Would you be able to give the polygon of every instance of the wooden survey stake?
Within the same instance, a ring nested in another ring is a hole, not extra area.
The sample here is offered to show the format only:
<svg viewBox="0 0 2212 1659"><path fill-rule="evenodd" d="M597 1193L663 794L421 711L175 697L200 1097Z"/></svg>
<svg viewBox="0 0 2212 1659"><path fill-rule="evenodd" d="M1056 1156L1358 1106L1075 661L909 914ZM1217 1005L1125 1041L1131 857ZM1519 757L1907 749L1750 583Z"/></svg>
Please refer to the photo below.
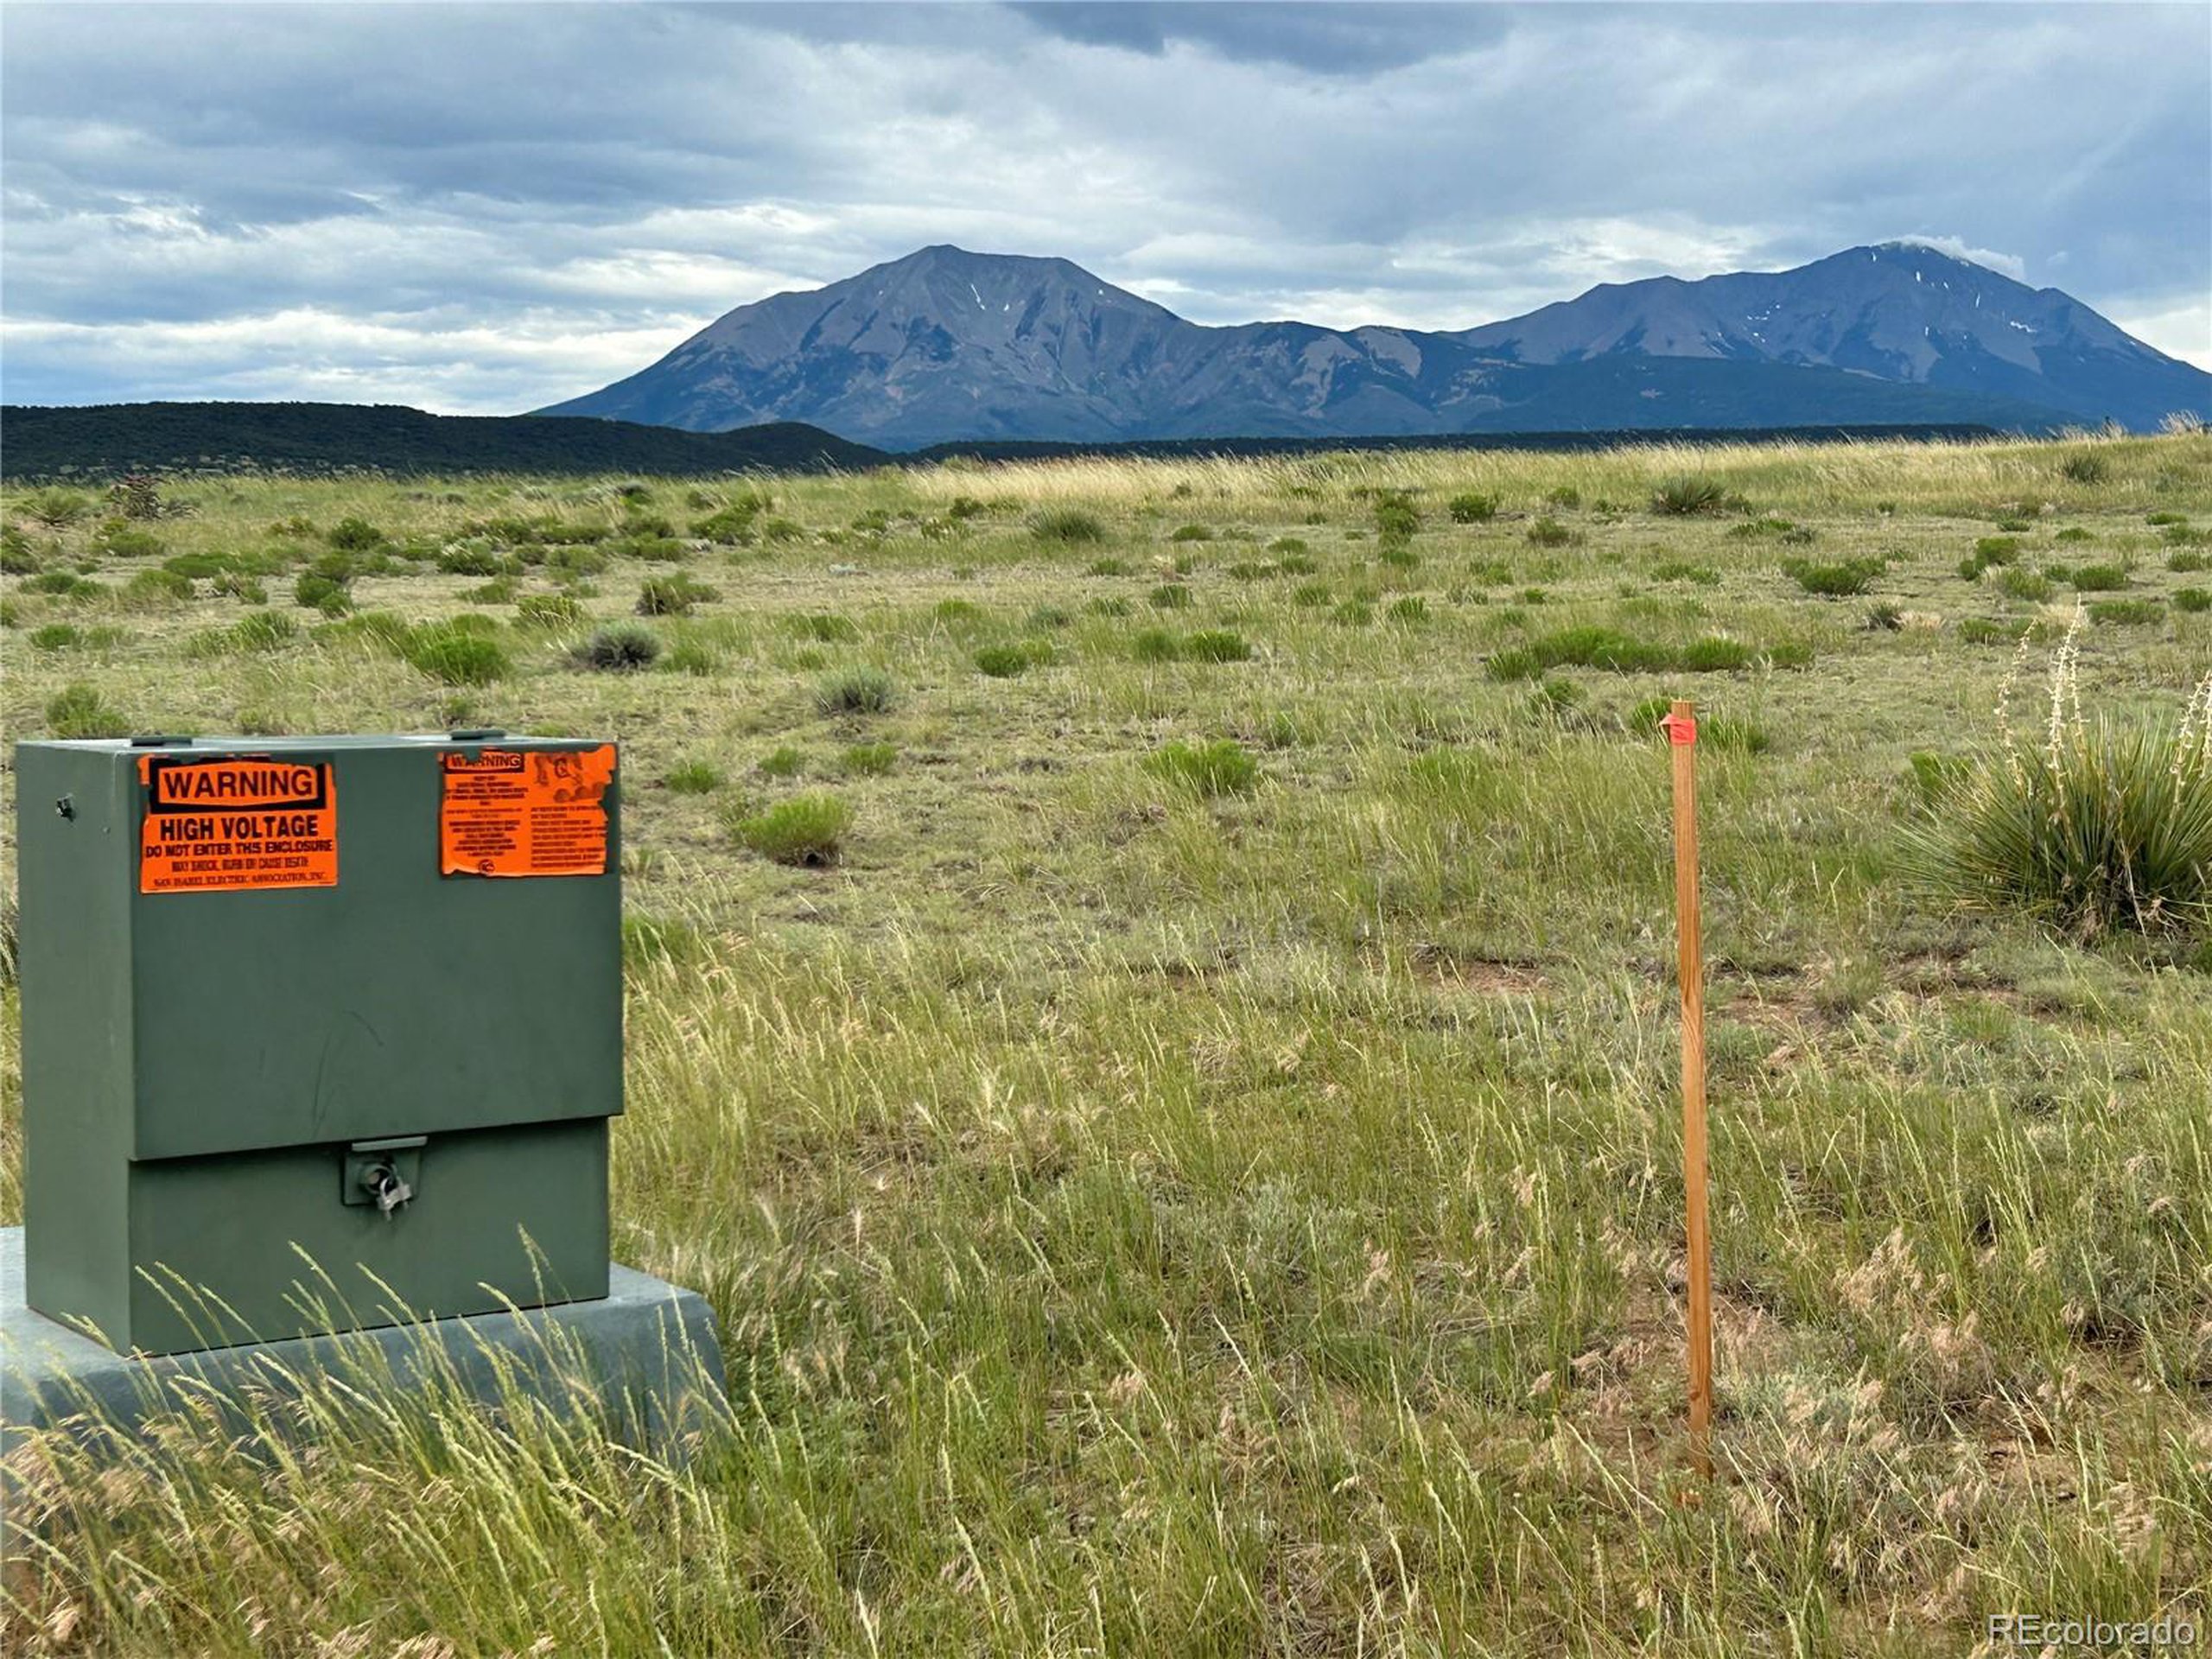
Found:
<svg viewBox="0 0 2212 1659"><path fill-rule="evenodd" d="M1681 1064L1687 1244L1688 1414L1694 1458L1700 1475L1711 1474L1712 1353L1711 1267L1708 1225L1704 1021L1695 770L1696 724L1693 702L1677 699L1664 722L1671 753L1681 1020Z"/></svg>

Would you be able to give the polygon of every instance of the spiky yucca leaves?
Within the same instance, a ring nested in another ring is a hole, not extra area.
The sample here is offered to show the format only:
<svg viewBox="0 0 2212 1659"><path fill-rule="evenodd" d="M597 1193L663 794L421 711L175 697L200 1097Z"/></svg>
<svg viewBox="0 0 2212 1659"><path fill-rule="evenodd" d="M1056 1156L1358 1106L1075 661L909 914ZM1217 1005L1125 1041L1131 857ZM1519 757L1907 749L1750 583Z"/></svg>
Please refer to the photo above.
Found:
<svg viewBox="0 0 2212 1659"><path fill-rule="evenodd" d="M2153 934L2212 924L2212 675L2198 684L2179 725L2084 718L2078 698L2075 640L2082 620L2078 614L2050 669L2049 712L2043 742L2030 748L2005 724L1998 750L1953 774L1936 791L1928 818L1912 835L1913 863L1929 883L1971 909L2025 911L2081 938L2123 929Z"/></svg>

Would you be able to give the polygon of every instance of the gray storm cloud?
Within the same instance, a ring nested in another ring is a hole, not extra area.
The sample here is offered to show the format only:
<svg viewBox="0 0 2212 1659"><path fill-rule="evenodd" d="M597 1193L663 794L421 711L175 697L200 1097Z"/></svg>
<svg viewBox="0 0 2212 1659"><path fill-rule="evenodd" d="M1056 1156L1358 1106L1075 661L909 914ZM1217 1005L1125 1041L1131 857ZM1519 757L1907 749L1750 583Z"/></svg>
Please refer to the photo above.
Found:
<svg viewBox="0 0 2212 1659"><path fill-rule="evenodd" d="M928 242L1065 256L1198 321L1471 327L1615 279L1795 264L1857 242L1919 235L2076 295L2164 349L2212 366L2212 14L2199 7L812 6L160 6L0 10L0 158L6 162L0 392L16 403L177 397L340 397L486 413L541 405L637 368L716 314L783 289L817 285Z"/></svg>

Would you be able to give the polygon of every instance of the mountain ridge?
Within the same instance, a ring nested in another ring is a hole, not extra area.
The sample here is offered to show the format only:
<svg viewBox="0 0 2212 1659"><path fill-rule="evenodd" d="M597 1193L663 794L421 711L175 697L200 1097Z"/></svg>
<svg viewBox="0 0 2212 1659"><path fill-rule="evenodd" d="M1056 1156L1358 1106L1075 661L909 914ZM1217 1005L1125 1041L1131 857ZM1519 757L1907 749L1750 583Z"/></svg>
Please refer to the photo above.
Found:
<svg viewBox="0 0 2212 1659"><path fill-rule="evenodd" d="M787 291L728 312L634 375L536 412L714 430L767 420L802 420L857 441L908 449L950 441L1124 442L1219 435L1325 437L1516 430L1964 423L2030 430L2109 418L2143 430L2177 409L2212 414L2212 376L2154 351L2061 289L2038 289L1921 244L1891 243L1851 249L1788 271L1606 284L1521 316L1461 331L1329 327L1294 321L1203 326L1058 257L975 253L939 243L816 289ZM1639 378L1567 372L1605 359L1649 365ZM1719 378L1681 365L1719 361L1744 370ZM1885 390L1849 389L1808 370L1857 377Z"/></svg>

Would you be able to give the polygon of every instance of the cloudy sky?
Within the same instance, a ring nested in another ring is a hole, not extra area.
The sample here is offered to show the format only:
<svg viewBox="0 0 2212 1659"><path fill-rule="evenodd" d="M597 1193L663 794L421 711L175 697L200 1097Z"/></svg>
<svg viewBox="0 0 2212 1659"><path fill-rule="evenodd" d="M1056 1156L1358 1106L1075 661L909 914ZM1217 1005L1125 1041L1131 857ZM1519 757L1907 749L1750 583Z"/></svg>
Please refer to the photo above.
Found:
<svg viewBox="0 0 2212 1659"><path fill-rule="evenodd" d="M1471 327L1615 279L1791 265L1854 244L1909 236L1936 240L2035 284L2062 287L2164 350L2212 368L2212 7L2177 5L1272 5L31 4L0 6L0 395L15 403L239 397L404 402L446 412L510 412L580 393L638 368L734 305L838 278L927 243L1065 257L1198 321Z"/></svg>

